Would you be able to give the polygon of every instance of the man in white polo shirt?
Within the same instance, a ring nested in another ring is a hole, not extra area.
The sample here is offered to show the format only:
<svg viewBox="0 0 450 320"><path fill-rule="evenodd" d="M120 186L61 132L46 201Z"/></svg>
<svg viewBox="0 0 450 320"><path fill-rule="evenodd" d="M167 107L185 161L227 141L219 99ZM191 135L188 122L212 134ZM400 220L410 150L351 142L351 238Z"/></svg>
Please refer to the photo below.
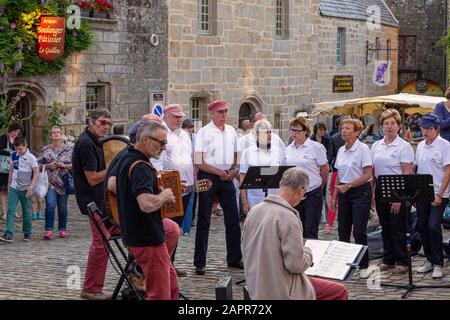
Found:
<svg viewBox="0 0 450 320"><path fill-rule="evenodd" d="M193 163L192 144L191 139L185 131L181 129L183 119L186 115L180 105L176 104L168 104L164 109L163 124L168 128L167 135L168 144L166 145L166 149L162 154L162 165L164 170L177 170L180 175L180 180L185 182L187 186L192 186L194 183L194 172ZM188 207L191 194L187 194L183 196L183 207L185 213ZM171 218L181 227L184 216ZM186 272L178 269L176 269L178 277L186 277ZM171 258L173 263L175 260L176 248Z"/></svg>
<svg viewBox="0 0 450 320"><path fill-rule="evenodd" d="M229 106L225 100L219 100L211 103L208 107L211 114L211 122L199 130L196 137L195 152L195 164L199 167L198 179L210 179L213 184L209 192L199 193L199 206L195 245L194 264L196 268L196 274L201 275L205 274L206 258L211 214L213 199L216 195L224 212L226 235L227 257L228 267L243 268L240 245L241 231L239 223L239 216L236 199L236 189L232 181L238 173L237 166L237 134L234 128L226 124Z"/></svg>

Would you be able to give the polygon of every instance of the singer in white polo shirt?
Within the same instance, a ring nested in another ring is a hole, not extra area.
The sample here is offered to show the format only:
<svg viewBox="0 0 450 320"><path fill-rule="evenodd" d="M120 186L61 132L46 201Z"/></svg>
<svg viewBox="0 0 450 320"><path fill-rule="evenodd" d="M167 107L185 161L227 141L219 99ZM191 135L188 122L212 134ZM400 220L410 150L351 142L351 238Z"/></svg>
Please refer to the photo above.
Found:
<svg viewBox="0 0 450 320"><path fill-rule="evenodd" d="M272 138L271 125L267 120L263 119L256 122L253 130L256 137L255 143L244 150L241 155L240 160L240 169L241 183L242 183L249 168L253 166L280 166L284 164L284 153L278 148L271 145ZM246 190L240 190L241 194L242 203L245 215L248 213L251 208L260 203L265 199L265 192L261 189L254 189ZM268 189L268 194L276 194L279 189ZM269 171L266 174L271 175L274 173Z"/></svg>
<svg viewBox="0 0 450 320"><path fill-rule="evenodd" d="M417 272L422 273L433 271L432 278L442 278L444 275L443 239L441 225L444 210L449 200L450 162L450 143L439 135L440 121L439 117L431 113L423 116L419 124L425 140L421 141L418 145L416 153L417 174L431 174L433 178L435 197L433 203L425 202L417 202L416 206L418 217L418 227L422 243L427 260L422 266L417 269Z"/></svg>
<svg viewBox="0 0 450 320"><path fill-rule="evenodd" d="M311 134L311 130L307 119L303 117L298 117L290 121L290 130L293 141L286 149L285 154L285 161L286 165L293 165L305 170L309 178L309 186L305 195L305 199L299 203L295 209L299 211L300 217L303 224L303 237L308 239L318 239L318 234L323 204L322 190L327 183L329 169L325 146L320 143L313 141L309 138Z"/></svg>
<svg viewBox="0 0 450 320"><path fill-rule="evenodd" d="M195 151L195 165L199 168L198 179L208 179L212 181L212 186L210 190L199 194L199 205L195 244L194 262L196 275L205 275L206 259L211 213L214 196L218 197L224 213L224 217L226 238L227 260L228 267L243 269L242 258L240 243L241 233L238 208L236 198L236 189L233 182L238 173L237 164L237 133L233 127L226 124L229 106L225 100L217 100L207 106L211 114L211 122L199 130L196 136Z"/></svg>
<svg viewBox="0 0 450 320"><path fill-rule="evenodd" d="M404 203L386 203L381 200L382 192L379 177L381 175L399 175L412 173L412 168L414 161L414 152L412 146L406 141L399 137L398 133L402 123L401 117L398 111L393 109L385 110L381 115L381 125L384 138L374 143L371 149L371 153L373 162L373 174L377 180L373 183L374 189L371 203L375 203L376 209L382 229L383 251L383 259L379 267L381 271L391 270L393 274L400 273L406 273L408 270L408 258L406 248L407 219L410 212L410 207L406 207Z"/></svg>
<svg viewBox="0 0 450 320"><path fill-rule="evenodd" d="M349 242L353 227L353 234L356 244L367 245L367 225L370 213L372 194L372 188L370 183L372 176L372 161L369 147L365 144L361 143L358 139L362 129L362 123L357 119L345 118L341 124L341 134L346 144L339 149L336 160L335 165L338 171L338 175L336 179L336 188L338 192L334 193L332 201L332 209L336 210L336 194L338 194L339 200L338 225L339 241ZM359 265L360 269L359 274L360 278L367 278L371 275L367 270L369 263L369 256L367 250Z"/></svg>

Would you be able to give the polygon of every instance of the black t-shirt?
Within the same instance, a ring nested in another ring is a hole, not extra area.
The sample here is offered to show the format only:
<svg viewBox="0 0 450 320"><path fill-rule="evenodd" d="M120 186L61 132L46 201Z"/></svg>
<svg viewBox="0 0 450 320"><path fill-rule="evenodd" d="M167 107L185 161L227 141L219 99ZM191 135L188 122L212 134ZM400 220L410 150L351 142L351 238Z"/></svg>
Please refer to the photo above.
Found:
<svg viewBox="0 0 450 320"><path fill-rule="evenodd" d="M104 205L104 183L102 182L93 187L90 186L86 177L84 171L92 171L99 172L106 169L102 147L97 138L90 132L87 130L80 135L75 144L72 157L73 173L74 184L76 189L75 194L77 203L82 214L87 214L87 205L93 201L97 204L98 208L103 211Z"/></svg>
<svg viewBox="0 0 450 320"><path fill-rule="evenodd" d="M159 193L158 189L156 171L151 166L147 157L141 152L132 147L128 147L127 151L119 161L116 179L117 193L117 200L122 238L124 245L139 247L161 245L165 240L165 236L162 222L159 210L151 213L146 213L142 212L137 201L137 197L144 193L156 194ZM129 170L132 164L139 160L145 161L149 164L143 163L135 165L129 178Z"/></svg>

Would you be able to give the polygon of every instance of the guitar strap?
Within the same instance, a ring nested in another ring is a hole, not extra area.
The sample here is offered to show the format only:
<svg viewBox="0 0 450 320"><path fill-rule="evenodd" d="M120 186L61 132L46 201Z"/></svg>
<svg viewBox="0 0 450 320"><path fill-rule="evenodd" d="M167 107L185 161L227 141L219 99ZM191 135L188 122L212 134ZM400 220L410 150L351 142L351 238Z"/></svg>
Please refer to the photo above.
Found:
<svg viewBox="0 0 450 320"><path fill-rule="evenodd" d="M156 169L154 168L150 162L142 160L137 160L131 165L128 171L128 177L131 182L131 175L132 171L135 167L137 165L141 163L143 163L147 165L150 169L156 173Z"/></svg>

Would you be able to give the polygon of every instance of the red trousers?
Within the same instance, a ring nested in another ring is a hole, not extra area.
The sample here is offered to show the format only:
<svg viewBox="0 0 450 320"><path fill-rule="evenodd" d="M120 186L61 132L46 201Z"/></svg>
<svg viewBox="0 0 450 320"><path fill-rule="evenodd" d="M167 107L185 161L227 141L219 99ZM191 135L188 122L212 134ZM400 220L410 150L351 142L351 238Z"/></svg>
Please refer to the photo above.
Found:
<svg viewBox="0 0 450 320"><path fill-rule="evenodd" d="M179 300L179 294L178 280L175 268L171 262L170 258L175 250L179 234L179 227L177 223L169 219L163 219L163 224L166 237L166 242L158 246L138 247L128 247L128 250L132 253L143 270L146 282L147 296L147 300Z"/></svg>
<svg viewBox="0 0 450 320"><path fill-rule="evenodd" d="M347 290L344 285L336 282L319 278L313 277L309 277L309 281L310 280L316 292L316 300L348 300L348 294Z"/></svg>
<svg viewBox="0 0 450 320"><path fill-rule="evenodd" d="M90 218L89 220L92 237L92 241L89 250L84 282L83 289L84 291L92 293L98 293L102 292L108 263L109 252L104 245L100 234ZM175 249L178 241L179 231L178 225L174 222L168 219L163 219L163 225L166 236L165 246L166 246L165 252L169 251L169 258ZM108 239L110 235L108 230L101 221L99 216L95 215L97 221L101 227L103 232ZM178 284L177 286L177 292L178 290Z"/></svg>

